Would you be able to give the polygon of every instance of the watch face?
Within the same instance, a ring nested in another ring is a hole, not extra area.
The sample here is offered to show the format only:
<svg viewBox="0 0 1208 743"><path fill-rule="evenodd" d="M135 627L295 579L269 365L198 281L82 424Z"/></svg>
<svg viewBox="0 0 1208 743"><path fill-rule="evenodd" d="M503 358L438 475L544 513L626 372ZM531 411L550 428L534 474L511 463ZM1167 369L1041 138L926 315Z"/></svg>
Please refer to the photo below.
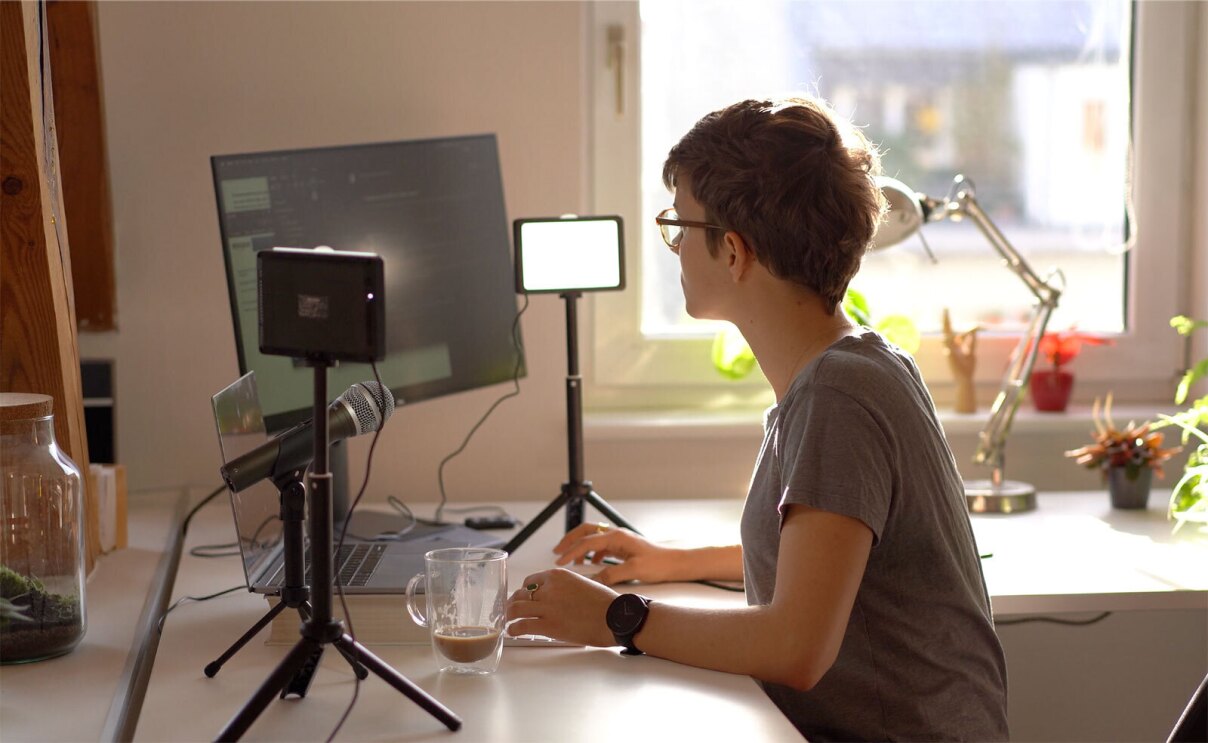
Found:
<svg viewBox="0 0 1208 743"><path fill-rule="evenodd" d="M634 594L622 594L609 607L606 618L608 626L613 633L619 635L628 635L635 632L641 625L647 613L647 604L643 598Z"/></svg>

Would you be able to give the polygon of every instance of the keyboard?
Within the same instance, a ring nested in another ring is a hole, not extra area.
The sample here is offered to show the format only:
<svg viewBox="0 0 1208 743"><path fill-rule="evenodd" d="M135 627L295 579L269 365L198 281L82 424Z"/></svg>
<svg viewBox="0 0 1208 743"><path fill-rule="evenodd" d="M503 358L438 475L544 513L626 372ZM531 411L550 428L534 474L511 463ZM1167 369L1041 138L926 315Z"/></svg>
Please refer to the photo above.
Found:
<svg viewBox="0 0 1208 743"><path fill-rule="evenodd" d="M375 571L387 546L381 543L358 543L342 545L333 559L333 573L338 576L340 584L344 586L364 586ZM268 585L280 588L284 583L284 569L282 565L273 576ZM305 555L305 585L311 585L311 572L310 555L308 551Z"/></svg>

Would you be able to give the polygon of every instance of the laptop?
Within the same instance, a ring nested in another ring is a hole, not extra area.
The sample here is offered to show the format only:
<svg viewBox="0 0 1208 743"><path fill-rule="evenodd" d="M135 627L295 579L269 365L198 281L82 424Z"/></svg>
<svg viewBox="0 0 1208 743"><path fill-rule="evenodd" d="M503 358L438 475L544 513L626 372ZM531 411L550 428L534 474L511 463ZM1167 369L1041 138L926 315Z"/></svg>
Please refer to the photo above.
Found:
<svg viewBox="0 0 1208 743"><path fill-rule="evenodd" d="M437 525L417 522L402 533L390 535L387 524L400 525L394 516L374 514L367 520L353 522L350 532L370 534L376 538L368 540L349 535L332 563L346 594L403 594L410 578L425 571L424 556L428 551L448 547L501 547L505 542L492 535L457 524ZM239 492L230 492L238 545L249 591L267 595L279 595L284 581L283 525L280 519L280 503L277 488L267 479ZM223 461L228 462L269 440L263 418L254 372L250 372L211 398ZM338 541L340 529L338 524L333 537ZM362 527L370 522L375 524L370 531ZM305 561L309 563L309 549L305 549ZM309 586L309 568L306 564L307 582Z"/></svg>

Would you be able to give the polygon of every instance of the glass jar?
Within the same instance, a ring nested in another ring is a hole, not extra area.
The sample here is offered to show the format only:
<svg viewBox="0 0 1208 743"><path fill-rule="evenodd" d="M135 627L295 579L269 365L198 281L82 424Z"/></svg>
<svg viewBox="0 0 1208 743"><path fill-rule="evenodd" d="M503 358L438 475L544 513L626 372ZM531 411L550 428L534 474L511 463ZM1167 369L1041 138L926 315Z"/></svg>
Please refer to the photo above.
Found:
<svg viewBox="0 0 1208 743"><path fill-rule="evenodd" d="M77 645L85 633L85 584L83 486L80 470L57 446L54 435L52 398L42 394L0 393L0 594L0 664L31 662L65 654Z"/></svg>

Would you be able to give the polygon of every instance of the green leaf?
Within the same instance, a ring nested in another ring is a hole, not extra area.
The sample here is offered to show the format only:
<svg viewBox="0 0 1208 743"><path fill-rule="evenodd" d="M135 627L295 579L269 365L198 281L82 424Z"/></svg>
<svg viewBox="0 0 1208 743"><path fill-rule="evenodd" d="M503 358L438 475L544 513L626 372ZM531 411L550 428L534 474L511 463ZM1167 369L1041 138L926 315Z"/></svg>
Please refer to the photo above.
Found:
<svg viewBox="0 0 1208 743"><path fill-rule="evenodd" d="M844 311L855 321L862 326L872 327L871 312L866 297L860 292L852 288L848 288L843 304Z"/></svg>
<svg viewBox="0 0 1208 743"><path fill-rule="evenodd" d="M1208 359L1204 359L1199 362L1189 369L1181 379L1176 390L1175 400L1176 404L1182 404L1187 398L1190 392L1191 386L1197 382L1201 378L1208 377Z"/></svg>
<svg viewBox="0 0 1208 743"><path fill-rule="evenodd" d="M20 621L29 622L33 620L27 615L28 607L18 606L7 598L0 597L0 627L10 621Z"/></svg>
<svg viewBox="0 0 1208 743"><path fill-rule="evenodd" d="M1201 328L1208 327L1208 321L1199 321L1183 315L1173 317L1170 321L1170 325L1181 335L1187 336L1196 329Z"/></svg>
<svg viewBox="0 0 1208 743"><path fill-rule="evenodd" d="M921 344L921 335L915 323L909 318L903 315L889 315L876 323L875 329L879 332L890 342L913 356L917 352Z"/></svg>
<svg viewBox="0 0 1208 743"><path fill-rule="evenodd" d="M727 378L734 380L739 380L748 376L755 367L756 359L751 349L739 331L733 325L728 325L715 335L712 347L712 362L717 371Z"/></svg>

